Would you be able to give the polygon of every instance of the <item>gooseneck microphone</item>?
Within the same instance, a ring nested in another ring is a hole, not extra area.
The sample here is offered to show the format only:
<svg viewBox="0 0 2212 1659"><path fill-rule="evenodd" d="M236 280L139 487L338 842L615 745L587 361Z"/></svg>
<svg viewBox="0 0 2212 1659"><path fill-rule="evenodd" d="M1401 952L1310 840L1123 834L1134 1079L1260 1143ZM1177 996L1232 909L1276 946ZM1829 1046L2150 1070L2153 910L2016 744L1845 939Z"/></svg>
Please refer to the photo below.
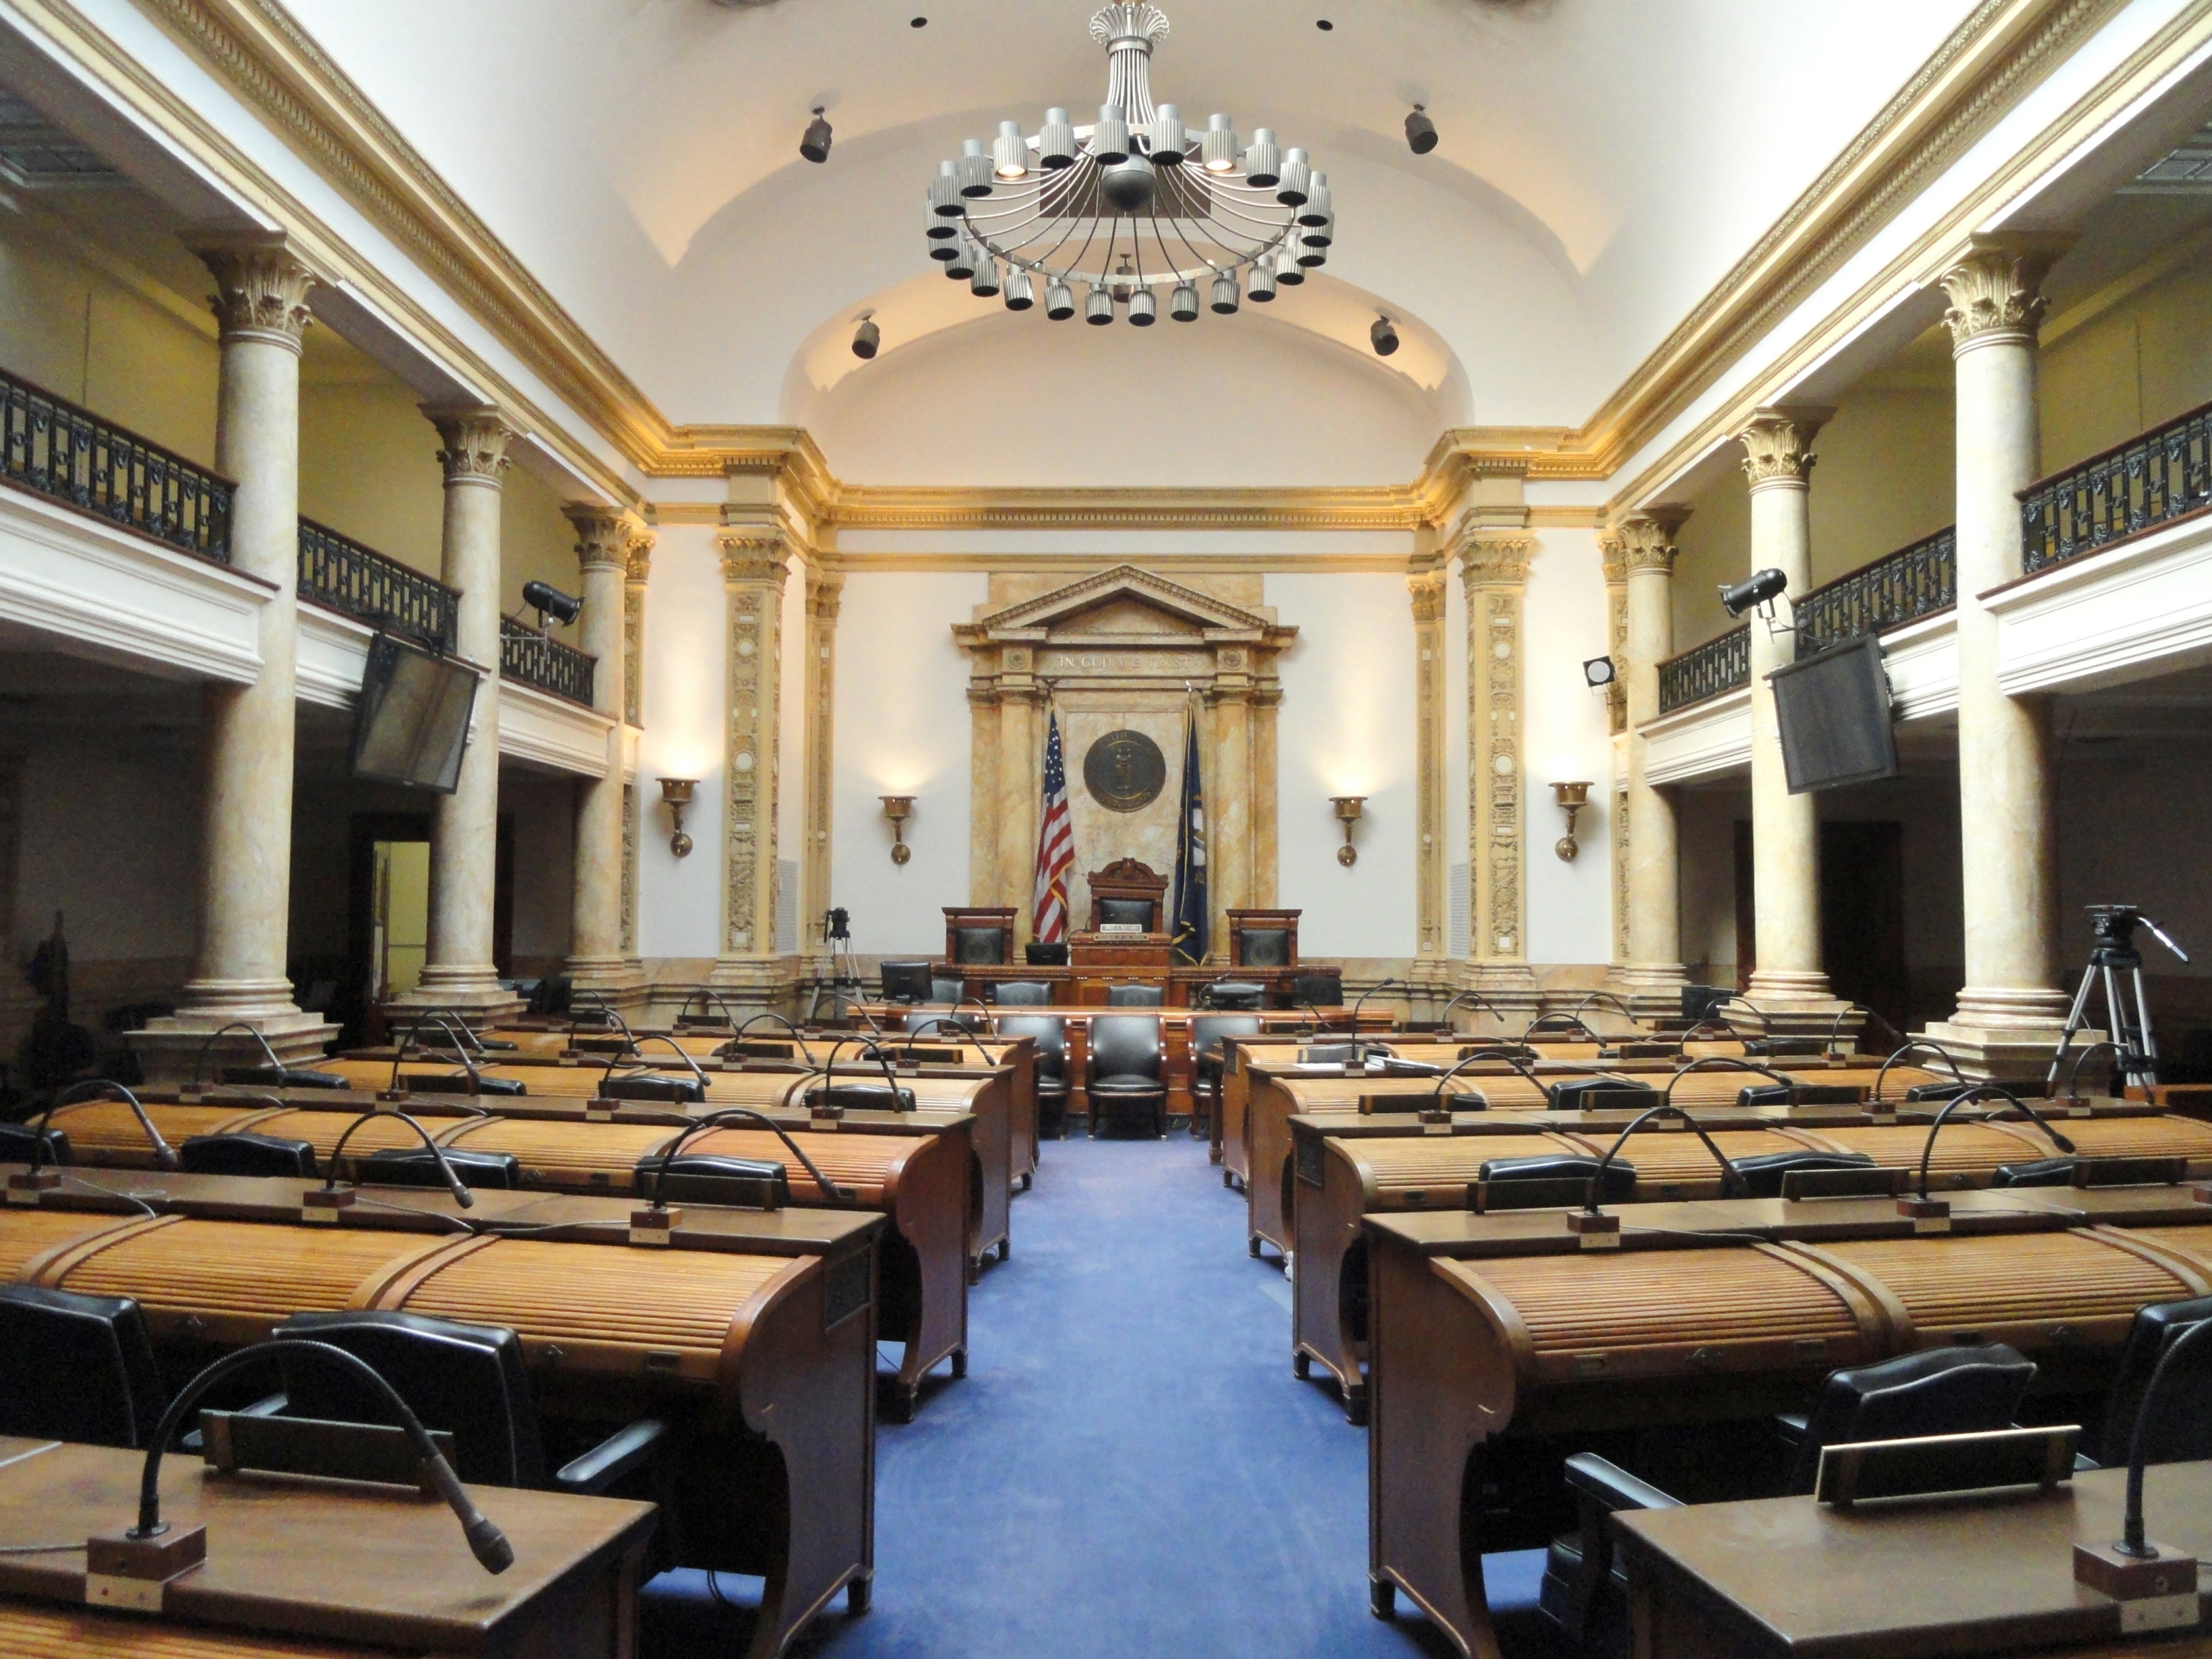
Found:
<svg viewBox="0 0 2212 1659"><path fill-rule="evenodd" d="M2161 1396L2161 1385L2186 1351L2212 1340L2212 1322L2206 1319L2187 1328L2166 1344L2147 1384L2131 1433L2124 1520L2124 1537L2113 1546L2117 1553L2138 1559L2156 1559L2160 1552L2147 1541L2143 1510L2143 1489L2152 1431L2167 1401Z"/></svg>
<svg viewBox="0 0 2212 1659"><path fill-rule="evenodd" d="M186 1414L210 1389L233 1373L263 1358L289 1355L339 1366L374 1389L394 1413L415 1447L433 1484L459 1521L472 1554L489 1574L502 1574L514 1561L514 1548L501 1529L477 1508L419 1419L393 1387L363 1359L344 1349L322 1341L277 1338L236 1350L211 1364L186 1382L166 1411L149 1446L143 1469L137 1525L125 1534L134 1540L151 1540L168 1530L160 1516L159 1473L165 1449L174 1440Z"/></svg>
<svg viewBox="0 0 2212 1659"><path fill-rule="evenodd" d="M1998 1097L2008 1103L2010 1108L2034 1122L2061 1152L2069 1158L2077 1155L2076 1145L2010 1091L1996 1084L1982 1084L1966 1090L1946 1102L1932 1121L1918 1166L1917 1196L1923 1201L1927 1200L1930 1163L1937 1134L1955 1109L1963 1105ZM1990 1115L2001 1118L2008 1114L2002 1109Z"/></svg>
<svg viewBox="0 0 2212 1659"><path fill-rule="evenodd" d="M829 1179L781 1126L761 1112L747 1108L726 1108L694 1121L664 1148L654 1168L651 1209L665 1210L665 1186L669 1167L682 1147L706 1129L732 1127L748 1121L776 1134L817 1184L827 1202L840 1207L857 1207L856 1202ZM785 1102L797 1087L809 1080L814 1073L801 1074L786 1091Z"/></svg>
<svg viewBox="0 0 2212 1659"><path fill-rule="evenodd" d="M1627 1125L1602 1157L1590 1182L1583 1213L1593 1215L1601 1213L1601 1200L1607 1173L1625 1143L1654 1117L1666 1115L1680 1118L1686 1127L1698 1138L1718 1164L1723 1176L1723 1197L1727 1196L1730 1187L1741 1189L1747 1184L1731 1160L1720 1150L1709 1134L1686 1109L1666 1101L1641 1113Z"/></svg>
<svg viewBox="0 0 2212 1659"><path fill-rule="evenodd" d="M407 1113L382 1113L372 1111L361 1114L343 1130L328 1158L324 1191L334 1190L341 1154L347 1141L358 1128L373 1119L389 1116L406 1123L418 1133L433 1158L447 1188L461 1208L472 1208L475 1201L473 1194L458 1176L440 1146L418 1121Z"/></svg>
<svg viewBox="0 0 2212 1659"><path fill-rule="evenodd" d="M50 1101L40 1117L31 1166L33 1174L42 1168L49 1148L48 1130L52 1112L59 1107L100 1097L102 1094L86 1091L104 1091L108 1097L118 1097L129 1106L152 1148L157 1170L172 1173L180 1169L180 1158L153 1123L140 1101L129 1088L111 1079L88 1079L65 1089Z"/></svg>

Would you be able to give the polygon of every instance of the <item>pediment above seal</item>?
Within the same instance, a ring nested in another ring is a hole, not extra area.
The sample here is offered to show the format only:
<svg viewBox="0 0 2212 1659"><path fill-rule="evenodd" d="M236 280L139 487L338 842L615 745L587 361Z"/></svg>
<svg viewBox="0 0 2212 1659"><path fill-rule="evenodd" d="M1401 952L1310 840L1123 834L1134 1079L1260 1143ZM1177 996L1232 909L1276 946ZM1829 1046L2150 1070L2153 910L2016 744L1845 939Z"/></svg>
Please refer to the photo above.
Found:
<svg viewBox="0 0 2212 1659"><path fill-rule="evenodd" d="M1296 637L1297 629L1278 624L1267 615L1233 605L1132 564L1122 564L1000 610L972 623L955 625L955 634L963 645L974 647L995 642L1078 636L1200 636L1211 642L1245 638L1279 648Z"/></svg>

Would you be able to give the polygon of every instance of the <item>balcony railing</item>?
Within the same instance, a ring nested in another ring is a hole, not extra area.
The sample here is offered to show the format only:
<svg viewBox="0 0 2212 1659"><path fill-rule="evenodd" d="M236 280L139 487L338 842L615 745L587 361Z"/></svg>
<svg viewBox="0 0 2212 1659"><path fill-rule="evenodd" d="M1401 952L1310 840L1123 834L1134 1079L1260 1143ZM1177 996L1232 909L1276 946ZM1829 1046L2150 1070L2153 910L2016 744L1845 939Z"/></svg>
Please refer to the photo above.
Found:
<svg viewBox="0 0 2212 1659"><path fill-rule="evenodd" d="M0 476L23 489L137 531L162 544L219 562L229 562L228 537L234 485L230 481L14 375L0 372Z"/></svg>
<svg viewBox="0 0 2212 1659"><path fill-rule="evenodd" d="M299 520L299 597L389 631L406 633L451 651L456 643L459 595L453 589L310 520Z"/></svg>
<svg viewBox="0 0 2212 1659"><path fill-rule="evenodd" d="M501 618L501 672L503 678L524 683L588 708L592 706L596 658L508 619Z"/></svg>
<svg viewBox="0 0 2212 1659"><path fill-rule="evenodd" d="M1747 684L1749 678L1749 626L1744 624L1662 663L1659 668L1659 709L1662 714Z"/></svg>
<svg viewBox="0 0 2212 1659"><path fill-rule="evenodd" d="M2020 491L2026 574L2156 527L2212 504L2212 404L2208 404Z"/></svg>
<svg viewBox="0 0 2212 1659"><path fill-rule="evenodd" d="M1956 544L1954 527L1947 528L1810 592L1794 606L1802 656L1869 633L1879 633L1954 606L1956 598Z"/></svg>

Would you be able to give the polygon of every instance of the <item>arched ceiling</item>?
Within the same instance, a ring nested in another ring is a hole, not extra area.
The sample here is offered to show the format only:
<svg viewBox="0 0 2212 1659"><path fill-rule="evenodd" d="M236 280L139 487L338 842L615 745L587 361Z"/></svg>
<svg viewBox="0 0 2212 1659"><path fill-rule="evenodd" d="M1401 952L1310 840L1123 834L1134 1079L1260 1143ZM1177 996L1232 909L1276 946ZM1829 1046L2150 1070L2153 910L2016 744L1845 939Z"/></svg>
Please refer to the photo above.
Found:
<svg viewBox="0 0 2212 1659"><path fill-rule="evenodd" d="M1121 333L1009 314L935 276L921 249L922 193L938 160L1012 117L1033 131L1048 104L1094 112L1105 82L1085 0L788 0L732 9L707 0L287 0L301 25L596 339L676 422L871 426L863 403L905 354L903 401L924 379L957 398L961 342L989 356L994 396L1026 355L1062 390L1091 375L1091 419L1144 415L1142 376L1100 373ZM1162 0L1173 26L1153 60L1154 92L1198 125L1214 109L1306 147L1332 176L1340 226L1327 276L1237 318L1155 328L1228 373L1267 338L1438 424L1577 424L1727 271L1972 9L1965 0ZM827 166L801 161L795 149L811 105L826 104L837 136ZM856 314L876 308L886 349L865 368L840 351ZM1427 104L1443 143L1425 158L1408 152L1399 125L1414 100ZM1375 307L1401 319L1407 347L1385 363L1365 349ZM1188 345L1210 331L1242 328L1252 341Z"/></svg>

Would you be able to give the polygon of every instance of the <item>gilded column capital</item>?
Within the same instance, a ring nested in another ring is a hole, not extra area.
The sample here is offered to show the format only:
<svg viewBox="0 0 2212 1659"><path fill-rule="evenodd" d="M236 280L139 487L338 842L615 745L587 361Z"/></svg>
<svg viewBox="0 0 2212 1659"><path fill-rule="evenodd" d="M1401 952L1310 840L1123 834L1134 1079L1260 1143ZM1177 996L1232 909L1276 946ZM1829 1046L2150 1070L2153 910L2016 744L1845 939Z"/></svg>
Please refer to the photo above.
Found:
<svg viewBox="0 0 2212 1659"><path fill-rule="evenodd" d="M1446 601L1445 575L1440 570L1410 575L1406 579L1416 624L1441 622L1444 618Z"/></svg>
<svg viewBox="0 0 2212 1659"><path fill-rule="evenodd" d="M1617 587L1626 581L1627 571L1627 551L1626 541L1617 528L1600 532L1597 539L1601 556L1604 584L1609 588Z"/></svg>
<svg viewBox="0 0 2212 1659"><path fill-rule="evenodd" d="M1675 542L1675 535L1690 514L1685 509L1662 508L1631 514L1619 526L1623 544L1626 566L1628 570L1651 569L1670 577L1680 552Z"/></svg>
<svg viewBox="0 0 2212 1659"><path fill-rule="evenodd" d="M1834 411L1810 406L1777 407L1758 409L1735 435L1745 448L1744 469L1753 490L1766 487L1808 488L1810 473L1817 459L1812 449L1812 438Z"/></svg>
<svg viewBox="0 0 2212 1659"><path fill-rule="evenodd" d="M1976 237L1968 253L1939 279L1951 303L1944 319L1952 334L1954 355L1981 344L2002 341L2033 343L2048 303L2039 289L2042 278L2075 239L2066 235Z"/></svg>
<svg viewBox="0 0 2212 1659"><path fill-rule="evenodd" d="M306 298L319 279L291 252L282 236L248 235L196 241L190 246L215 276L218 290L209 298L223 338L257 338L298 350L313 317Z"/></svg>
<svg viewBox="0 0 2212 1659"><path fill-rule="evenodd" d="M1474 532L1462 538L1458 550L1463 584L1471 592L1479 588L1524 586L1537 543L1532 536L1493 532Z"/></svg>
<svg viewBox="0 0 2212 1659"><path fill-rule="evenodd" d="M592 501L564 502L562 511L575 530L579 539L574 548L582 570L611 569L627 574L628 562L626 556L631 533L628 520L620 512Z"/></svg>
<svg viewBox="0 0 2212 1659"><path fill-rule="evenodd" d="M521 434L508 425L498 407L489 405L449 406L423 405L422 411L435 428L443 445L437 453L447 485L466 483L499 487L510 463L506 452L508 444Z"/></svg>
<svg viewBox="0 0 2212 1659"><path fill-rule="evenodd" d="M833 623L837 619L841 606L843 576L834 572L809 576L807 586L807 610L811 619L822 623Z"/></svg>
<svg viewBox="0 0 2212 1659"><path fill-rule="evenodd" d="M658 538L653 532L633 529L623 551L627 582L641 586L648 581L653 551Z"/></svg>
<svg viewBox="0 0 2212 1659"><path fill-rule="evenodd" d="M780 589L787 573L786 542L781 532L769 528L731 528L717 532L716 541L726 583L733 585L749 582L771 582Z"/></svg>

